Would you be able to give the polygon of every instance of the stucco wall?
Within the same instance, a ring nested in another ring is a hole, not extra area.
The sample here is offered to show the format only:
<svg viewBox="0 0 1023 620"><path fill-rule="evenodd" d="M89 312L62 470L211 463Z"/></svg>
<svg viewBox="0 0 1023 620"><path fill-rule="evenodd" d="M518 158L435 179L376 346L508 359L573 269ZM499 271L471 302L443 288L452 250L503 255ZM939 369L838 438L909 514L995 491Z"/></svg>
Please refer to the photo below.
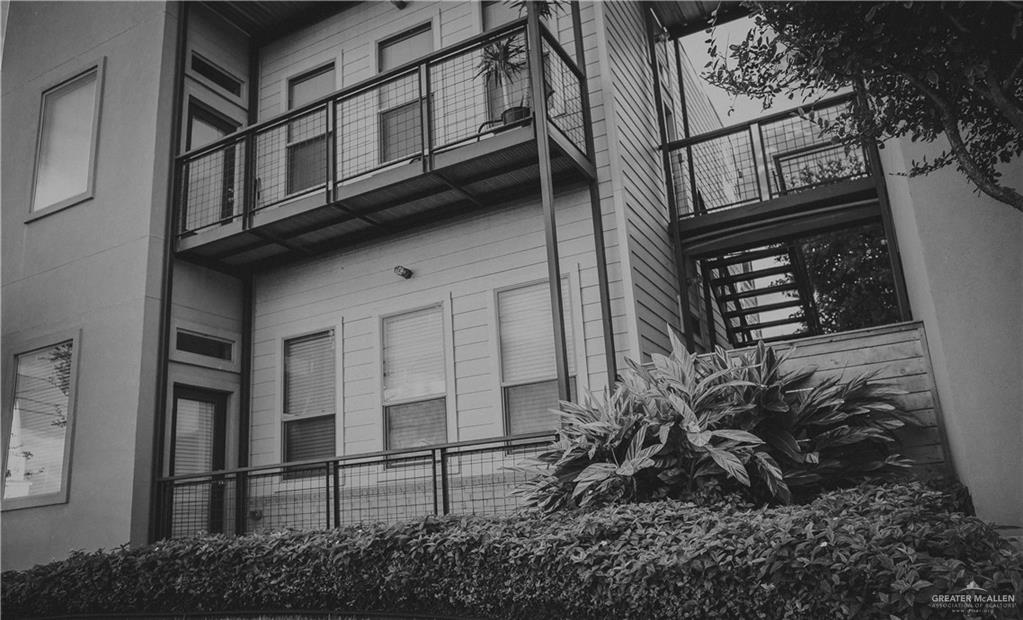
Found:
<svg viewBox="0 0 1023 620"><path fill-rule="evenodd" d="M962 175L950 168L924 177L910 179L889 174L887 181L913 315L924 322L954 465L962 481L970 488L979 517L1015 527L1023 526L1023 214L974 191ZM911 159L934 154L937 148L904 142L890 144L881 152L886 172L905 170ZM1016 161L1005 167L1004 182L1023 191L1023 161Z"/></svg>
<svg viewBox="0 0 1023 620"><path fill-rule="evenodd" d="M151 443L151 435L138 418L151 419L154 402L159 276L169 145L167 128L169 91L166 48L174 43L174 25L161 3L44 3L14 3L10 10L3 64L3 240L2 288L4 391L3 454L7 453L13 380L12 361L25 342L69 329L79 331L79 360L68 503L3 512L3 568L23 567L66 555L71 548L111 547L130 541L133 510L142 514L148 493L148 458L139 459L135 445ZM105 62L93 199L27 223L41 93L103 58Z"/></svg>

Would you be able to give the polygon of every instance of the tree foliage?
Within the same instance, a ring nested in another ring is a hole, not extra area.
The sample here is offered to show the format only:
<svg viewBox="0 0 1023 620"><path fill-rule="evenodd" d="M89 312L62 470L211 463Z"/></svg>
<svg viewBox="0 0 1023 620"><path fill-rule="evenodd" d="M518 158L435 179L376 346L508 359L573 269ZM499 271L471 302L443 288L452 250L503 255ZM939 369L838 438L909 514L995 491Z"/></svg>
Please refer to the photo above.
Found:
<svg viewBox="0 0 1023 620"><path fill-rule="evenodd" d="M1018 2L782 2L749 2L754 22L744 40L722 51L711 39L711 62L703 77L717 86L762 100L766 107L779 94L808 101L851 84L866 84L865 94L854 101L849 110L824 128L848 143L863 139L878 143L891 138L905 137L930 143L945 134L949 147L931 160L913 161L909 175L925 174L953 163L984 193L1023 212L1023 194L1003 181L999 166L1016 160L1023 154L1023 6Z"/></svg>

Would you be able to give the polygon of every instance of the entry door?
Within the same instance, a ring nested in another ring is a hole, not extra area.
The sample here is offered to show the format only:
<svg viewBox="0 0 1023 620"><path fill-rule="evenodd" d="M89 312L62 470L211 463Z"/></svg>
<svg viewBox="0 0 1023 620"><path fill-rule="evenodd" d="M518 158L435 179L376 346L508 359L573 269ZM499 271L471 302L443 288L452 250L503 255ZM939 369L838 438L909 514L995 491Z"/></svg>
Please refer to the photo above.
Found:
<svg viewBox="0 0 1023 620"><path fill-rule="evenodd" d="M174 397L172 440L170 448L170 476L178 476L224 470L225 464L227 396L223 393L182 386L175 386ZM191 531L205 530L220 533L224 528L225 506L225 481L222 475L209 478L198 478L194 481L183 481L176 485L174 503L174 525L180 524Z"/></svg>
<svg viewBox="0 0 1023 620"><path fill-rule="evenodd" d="M194 222L186 222L186 230L191 230L187 226L204 225L228 219L235 215L235 169L238 164L234 148L227 148L201 158L190 169L189 187L200 188L206 190L190 196L186 213L191 215L192 219L199 218ZM186 150L196 149L216 141L236 131L239 126L193 100L189 106L189 112Z"/></svg>

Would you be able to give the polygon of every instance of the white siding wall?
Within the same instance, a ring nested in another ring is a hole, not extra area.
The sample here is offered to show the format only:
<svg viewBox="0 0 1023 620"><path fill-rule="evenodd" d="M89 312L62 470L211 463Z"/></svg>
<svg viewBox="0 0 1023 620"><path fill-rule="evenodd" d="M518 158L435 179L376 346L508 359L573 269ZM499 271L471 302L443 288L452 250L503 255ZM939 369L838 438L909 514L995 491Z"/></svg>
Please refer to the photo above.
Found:
<svg viewBox="0 0 1023 620"><path fill-rule="evenodd" d="M466 440L503 434L494 290L547 278L542 216L538 199L525 202L497 206L491 210L338 252L259 276L256 281L251 450L252 465L280 461L281 343L284 338L324 327L336 329L339 346L338 452L348 454L383 449L381 389L380 326L381 316L443 302L450 327L449 359L449 440ZM261 50L260 119L265 119L284 111L286 79L329 60L339 62L339 89L375 75L377 41L432 19L438 49L481 32L481 19L476 3L411 3L402 11L388 3L363 3ZM557 196L561 268L570 281L575 346L581 386L600 390L607 384L588 192L580 187ZM636 356L628 344L634 341L615 223L620 220L613 194L605 117L605 103L594 5L584 3L582 14L599 182L612 302L613 327L619 358ZM572 55L569 14L559 18L557 28ZM401 280L390 271L400 263L416 272L411 280Z"/></svg>

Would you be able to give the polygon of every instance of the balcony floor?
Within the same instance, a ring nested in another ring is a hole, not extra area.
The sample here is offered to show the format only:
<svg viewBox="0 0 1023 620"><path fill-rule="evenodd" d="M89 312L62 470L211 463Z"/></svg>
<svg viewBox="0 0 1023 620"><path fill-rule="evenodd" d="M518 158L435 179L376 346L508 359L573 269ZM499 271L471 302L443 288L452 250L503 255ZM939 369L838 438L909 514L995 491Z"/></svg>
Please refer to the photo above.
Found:
<svg viewBox="0 0 1023 620"><path fill-rule="evenodd" d="M471 211L495 208L505 202L539 194L540 171L533 124L508 129L431 155L429 163L420 157L338 185L332 195L324 186L273 206L255 210L247 224L241 218L178 238L177 256L216 268L237 271L252 270L375 239ZM553 127L551 143L551 168L556 191L593 179L593 168L582 152Z"/></svg>

